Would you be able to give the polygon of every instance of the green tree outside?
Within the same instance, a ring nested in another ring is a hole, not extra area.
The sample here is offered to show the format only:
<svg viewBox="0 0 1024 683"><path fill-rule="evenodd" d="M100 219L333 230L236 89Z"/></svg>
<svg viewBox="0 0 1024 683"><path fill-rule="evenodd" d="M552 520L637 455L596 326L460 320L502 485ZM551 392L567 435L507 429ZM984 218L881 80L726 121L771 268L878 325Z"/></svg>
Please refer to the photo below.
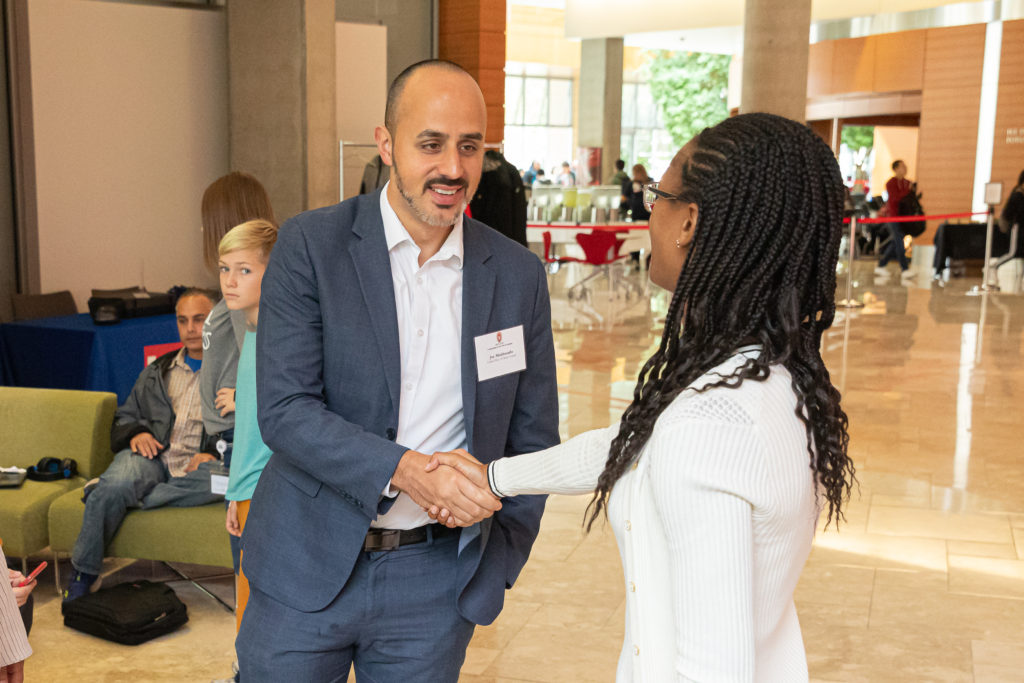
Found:
<svg viewBox="0 0 1024 683"><path fill-rule="evenodd" d="M841 134L841 143L846 145L852 152L856 153L862 148L870 151L873 146L874 126L843 126Z"/></svg>
<svg viewBox="0 0 1024 683"><path fill-rule="evenodd" d="M730 56L706 53L684 52L652 51L647 62L649 72L651 93L660 110L665 125L675 144L681 147L704 128L713 126L728 117L727 98Z"/></svg>

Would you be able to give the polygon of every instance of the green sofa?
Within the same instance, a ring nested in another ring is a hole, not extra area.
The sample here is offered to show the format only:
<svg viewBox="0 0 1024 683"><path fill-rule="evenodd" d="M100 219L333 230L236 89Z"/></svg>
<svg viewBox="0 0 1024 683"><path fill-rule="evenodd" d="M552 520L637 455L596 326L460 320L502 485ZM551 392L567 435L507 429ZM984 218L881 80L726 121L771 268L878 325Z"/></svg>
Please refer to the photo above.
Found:
<svg viewBox="0 0 1024 683"><path fill-rule="evenodd" d="M79 476L50 482L27 481L19 488L0 489L0 535L5 555L24 558L45 548L50 543L48 517L51 503L62 495L81 496L78 490L90 479L100 474L111 463L110 432L116 406L116 396L111 393L0 386L0 467L16 465L25 468L36 464L41 457L72 458L77 462Z"/></svg>
<svg viewBox="0 0 1024 683"><path fill-rule="evenodd" d="M225 528L225 507L222 501L202 506L183 508L160 508L149 510L136 510L129 512L106 551L106 556L225 567L233 567L228 533ZM50 507L49 520L50 545L53 553L71 553L81 527L84 508L79 492L70 492L57 498Z"/></svg>

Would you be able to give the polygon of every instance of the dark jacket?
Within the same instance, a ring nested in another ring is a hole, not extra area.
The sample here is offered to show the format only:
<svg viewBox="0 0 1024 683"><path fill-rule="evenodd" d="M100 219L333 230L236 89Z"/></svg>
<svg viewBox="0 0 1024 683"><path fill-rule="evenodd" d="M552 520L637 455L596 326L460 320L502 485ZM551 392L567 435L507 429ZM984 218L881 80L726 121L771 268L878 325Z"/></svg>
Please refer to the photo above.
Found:
<svg viewBox="0 0 1024 683"><path fill-rule="evenodd" d="M138 434L148 432L159 442L164 445L164 450L169 447L172 430L176 417L171 399L168 392L165 378L180 350L174 350L159 357L146 367L139 376L124 404L119 407L116 413L111 435L111 448L116 453L130 447L130 440ZM200 443L206 443L205 432Z"/></svg>
<svg viewBox="0 0 1024 683"><path fill-rule="evenodd" d="M516 168L499 153L493 150L487 150L480 182L470 205L472 217L526 247L527 202L523 183Z"/></svg>

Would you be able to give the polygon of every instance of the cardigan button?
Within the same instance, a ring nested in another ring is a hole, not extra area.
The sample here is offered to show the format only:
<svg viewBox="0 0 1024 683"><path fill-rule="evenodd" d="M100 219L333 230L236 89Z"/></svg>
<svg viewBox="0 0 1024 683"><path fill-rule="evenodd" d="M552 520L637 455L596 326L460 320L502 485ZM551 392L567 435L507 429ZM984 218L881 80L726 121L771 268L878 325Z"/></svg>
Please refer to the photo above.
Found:
<svg viewBox="0 0 1024 683"><path fill-rule="evenodd" d="M630 588L631 592L636 592L636 585L634 582L630 582Z"/></svg>
<svg viewBox="0 0 1024 683"><path fill-rule="evenodd" d="M626 520L624 525L626 530L629 531L631 530L631 524L630 520Z"/></svg>
<svg viewBox="0 0 1024 683"><path fill-rule="evenodd" d="M639 647L636 645L634 645L633 650L635 656L638 656L639 654Z"/></svg>

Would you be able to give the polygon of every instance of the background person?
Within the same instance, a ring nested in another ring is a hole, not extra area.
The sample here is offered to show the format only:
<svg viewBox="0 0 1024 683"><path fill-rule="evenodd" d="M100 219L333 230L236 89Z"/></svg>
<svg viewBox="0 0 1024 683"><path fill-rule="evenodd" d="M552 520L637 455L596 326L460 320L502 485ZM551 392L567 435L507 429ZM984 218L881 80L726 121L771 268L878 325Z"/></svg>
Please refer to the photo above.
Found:
<svg viewBox="0 0 1024 683"><path fill-rule="evenodd" d="M608 185L622 186L623 183L629 180L629 175L624 170L625 166L625 162L622 158L615 161L615 172L609 178L606 183Z"/></svg>
<svg viewBox="0 0 1024 683"><path fill-rule="evenodd" d="M853 480L853 465L847 454L847 420L820 354L822 336L835 319L835 272L842 226L844 188L832 150L813 132L799 123L768 114L744 114L704 130L675 156L662 182L651 188L651 281L673 292L661 344L640 372L634 400L617 425L585 433L546 451L480 465L453 453L435 456L506 496L541 493L594 494L587 528L605 511L614 530L624 562L627 624L617 675L618 681L807 681L808 669L793 593L809 553L821 503L837 523Z"/></svg>
<svg viewBox="0 0 1024 683"><path fill-rule="evenodd" d="M527 202L523 183L516 168L497 150L486 150L479 184L470 204L470 209L472 217L527 248Z"/></svg>
<svg viewBox="0 0 1024 683"><path fill-rule="evenodd" d="M558 184L564 187L571 187L576 185L576 175L571 168L569 162L565 161L561 165L561 170L557 177L557 184Z"/></svg>
<svg viewBox="0 0 1024 683"><path fill-rule="evenodd" d="M1021 171L1016 185L1012 189L1000 215L999 222L999 227L1004 233L1008 233L1015 224L1024 228L1024 171ZM1018 254L1024 241L1024 234L1020 234L1018 238L1020 242L1018 245Z"/></svg>
<svg viewBox="0 0 1024 683"><path fill-rule="evenodd" d="M8 582L0 587L0 683L21 683L24 679L24 662L33 652L29 644L25 627L11 586ZM0 561L5 567L7 562L0 546Z"/></svg>
<svg viewBox="0 0 1024 683"><path fill-rule="evenodd" d="M230 311L222 299L214 307L204 324L202 332L204 359L204 370L200 378L200 393L203 422L208 440L203 449L211 453L223 453L225 465L230 466L234 421L234 401L237 363L246 328L244 314ZM263 219L277 226L268 193L257 179L246 173L235 171L215 180L204 192L201 204L204 258L211 273L218 273L219 244L228 231L240 224L253 219ZM235 573L239 571L239 543L237 537L230 537Z"/></svg>
<svg viewBox="0 0 1024 683"><path fill-rule="evenodd" d="M81 597L98 587L104 552L130 508L182 507L197 506L220 500L222 496L211 493L209 464L217 459L213 454L201 452L204 434L199 395L199 380L203 359L202 327L214 304L214 299L205 290L189 289L182 294L176 304L177 327L183 347L159 357L142 371L125 403L117 409L111 435L111 448L116 454L113 461L99 478L88 483L84 492L85 509L81 529L74 546L71 559L74 574L62 597L65 602Z"/></svg>
<svg viewBox="0 0 1024 683"><path fill-rule="evenodd" d="M622 182L622 190L623 208L628 211L633 221L649 220L650 214L644 203L644 186L652 181L643 164L635 164L632 168L632 177Z"/></svg>
<svg viewBox="0 0 1024 683"><path fill-rule="evenodd" d="M906 247L904 239L906 235L902 223L887 223L890 235L890 239L882 248L879 261L875 271L877 275L888 276L888 272L885 267L889 261L896 260L899 264L902 279L909 279L917 275L908 268L910 264L906 254ZM914 190L914 184L906 178L908 168L902 160L897 160L892 163L893 175L886 184L887 199L884 211L886 216L897 217L901 215L900 208L900 202Z"/></svg>
<svg viewBox="0 0 1024 683"><path fill-rule="evenodd" d="M268 221L255 220L244 223L229 231L221 242L219 267L222 293L230 310L242 312L245 316L247 329L239 360L237 378L235 441L233 445L233 459L226 498L229 503L226 518L226 528L231 535L239 537L243 531L253 490L271 453L262 440L257 421L255 347L262 279L271 250L277 238L277 228ZM236 578L236 622L240 626L249 594L248 582L240 571Z"/></svg>

